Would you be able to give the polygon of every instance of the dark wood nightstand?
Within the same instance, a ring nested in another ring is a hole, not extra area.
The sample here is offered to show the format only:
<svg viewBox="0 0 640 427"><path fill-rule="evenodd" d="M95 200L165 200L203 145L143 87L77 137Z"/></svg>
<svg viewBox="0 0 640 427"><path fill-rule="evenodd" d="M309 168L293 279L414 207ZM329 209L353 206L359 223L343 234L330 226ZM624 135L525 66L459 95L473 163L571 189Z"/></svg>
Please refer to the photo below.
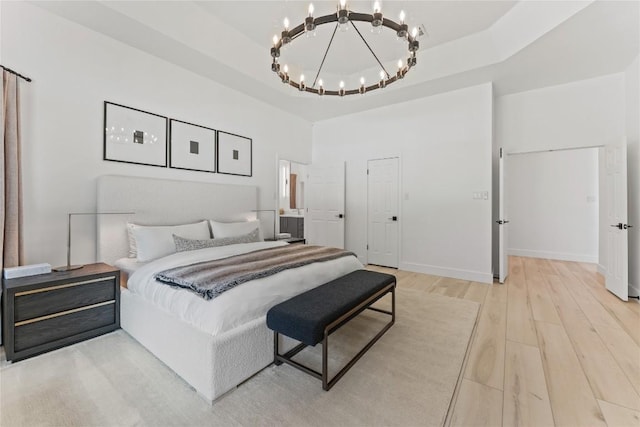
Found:
<svg viewBox="0 0 640 427"><path fill-rule="evenodd" d="M3 316L4 342L7 360L16 361L103 334L119 328L120 320L120 271L116 268L101 263L86 265L81 269L65 272L58 272L13 279L3 280Z"/></svg>

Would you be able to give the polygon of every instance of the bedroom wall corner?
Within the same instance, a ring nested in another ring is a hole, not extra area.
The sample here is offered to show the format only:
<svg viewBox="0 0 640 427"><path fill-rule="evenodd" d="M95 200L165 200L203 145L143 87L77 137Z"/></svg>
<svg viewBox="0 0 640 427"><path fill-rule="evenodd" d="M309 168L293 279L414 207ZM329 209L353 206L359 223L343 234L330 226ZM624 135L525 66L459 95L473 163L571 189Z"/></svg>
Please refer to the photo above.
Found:
<svg viewBox="0 0 640 427"><path fill-rule="evenodd" d="M400 211L401 242L399 267L404 270L435 274L482 282L491 282L491 223L492 185L491 181L492 131L492 83L480 85L315 123L313 127L313 163L346 161L346 206L345 247L357 253L360 260L367 261L367 160L399 156L401 163L400 189L402 193ZM489 200L473 200L473 192L486 191Z"/></svg>
<svg viewBox="0 0 640 427"><path fill-rule="evenodd" d="M3 62L33 78L33 82L22 86L22 113L26 263L46 262L56 265L65 263L66 217L67 212L90 212L96 209L96 177L109 174L231 184L257 185L260 209L276 209L276 160L278 156L306 162L311 161L311 123L175 65L53 14L27 2L1 2L0 39ZM240 177L103 161L102 133L103 123L103 104L105 100L193 123L253 138L253 177ZM72 262L85 263L95 261L95 219L74 221Z"/></svg>

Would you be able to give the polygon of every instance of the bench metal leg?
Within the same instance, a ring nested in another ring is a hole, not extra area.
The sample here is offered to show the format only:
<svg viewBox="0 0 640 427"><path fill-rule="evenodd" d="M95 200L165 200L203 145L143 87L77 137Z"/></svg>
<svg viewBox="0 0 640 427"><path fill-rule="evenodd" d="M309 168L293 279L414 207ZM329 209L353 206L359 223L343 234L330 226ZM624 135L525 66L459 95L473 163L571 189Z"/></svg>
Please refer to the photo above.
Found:
<svg viewBox="0 0 640 427"><path fill-rule="evenodd" d="M274 331L274 363L277 367L283 363L279 358L279 333Z"/></svg>
<svg viewBox="0 0 640 427"><path fill-rule="evenodd" d="M390 312L376 308L366 307L370 309L379 312L391 315L392 319L385 325L381 331L376 334L345 366L330 380L328 380L328 337L331 332L331 324L326 328L322 345L323 345L323 370L322 375L323 385L323 389L327 391L332 388L335 383L368 351L395 322L395 282L391 288L392 300L392 311ZM339 323L340 319L333 323Z"/></svg>
<svg viewBox="0 0 640 427"><path fill-rule="evenodd" d="M327 326L324 331L324 337L322 341L322 373L318 372L291 359L308 345L302 343L298 345L283 355L279 354L279 333L274 331L274 363L278 365L286 363L300 370L321 380L323 385L323 390L329 390L381 337L395 322L395 289L396 283L394 282L372 296L362 303ZM329 335L336 331L348 321L364 310L368 309L390 315L391 319L364 347L330 380L328 376L328 357ZM388 293L391 293L392 299L392 307L391 311L383 310L369 306Z"/></svg>

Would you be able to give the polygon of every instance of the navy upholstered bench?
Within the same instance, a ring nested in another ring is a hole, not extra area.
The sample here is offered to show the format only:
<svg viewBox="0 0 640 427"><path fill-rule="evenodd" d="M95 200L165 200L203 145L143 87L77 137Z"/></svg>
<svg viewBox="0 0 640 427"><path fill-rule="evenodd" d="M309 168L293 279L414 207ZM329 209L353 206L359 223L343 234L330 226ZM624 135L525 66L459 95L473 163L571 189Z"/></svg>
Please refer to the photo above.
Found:
<svg viewBox="0 0 640 427"><path fill-rule="evenodd" d="M284 362L322 380L324 390L329 390L382 335L395 323L395 292L396 278L392 275L365 270L358 270L296 296L273 307L267 312L267 326L274 331L274 361L277 366ZM328 375L328 336L366 309L382 312L391 316L390 322L350 361L329 381ZM322 342L322 373L318 372L293 360L293 357L307 346L313 346ZM279 354L279 333L302 343L284 354ZM392 293L392 310L388 311L370 306L388 293Z"/></svg>

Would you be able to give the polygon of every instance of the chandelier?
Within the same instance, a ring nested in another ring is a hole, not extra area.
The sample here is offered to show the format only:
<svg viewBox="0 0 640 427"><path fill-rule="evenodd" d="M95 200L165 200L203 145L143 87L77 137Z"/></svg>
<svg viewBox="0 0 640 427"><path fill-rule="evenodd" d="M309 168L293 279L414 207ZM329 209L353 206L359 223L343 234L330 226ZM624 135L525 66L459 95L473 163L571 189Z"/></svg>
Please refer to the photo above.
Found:
<svg viewBox="0 0 640 427"><path fill-rule="evenodd" d="M274 35L271 50L272 63L271 70L280 78L283 83L291 86L302 92L314 93L321 96L326 95L342 96L366 93L376 89L381 89L403 78L412 67L417 64L416 55L419 48L418 29L414 28L409 34L404 12L400 12L400 24L383 16L378 2L375 3L373 13L361 13L349 10L345 0L340 0L335 13L313 18L314 9L313 4L309 4L308 15L302 23L290 30L288 18L284 18L284 28L280 37ZM354 29L378 63L381 68L379 81L367 87L363 76L360 80L360 86L353 89L345 89L344 81L340 81L338 90L325 89L323 82L319 77L337 31L339 27L346 29L350 25ZM302 73L297 82L289 74L288 66L284 64L282 68L279 62L281 49L306 33L313 34L317 26L335 23L335 27L321 63L312 84L308 86ZM378 32L385 28L394 31L397 37L407 43L407 61L399 60L397 71L392 74L388 72L356 26L354 22L362 22L370 24L373 30Z"/></svg>

